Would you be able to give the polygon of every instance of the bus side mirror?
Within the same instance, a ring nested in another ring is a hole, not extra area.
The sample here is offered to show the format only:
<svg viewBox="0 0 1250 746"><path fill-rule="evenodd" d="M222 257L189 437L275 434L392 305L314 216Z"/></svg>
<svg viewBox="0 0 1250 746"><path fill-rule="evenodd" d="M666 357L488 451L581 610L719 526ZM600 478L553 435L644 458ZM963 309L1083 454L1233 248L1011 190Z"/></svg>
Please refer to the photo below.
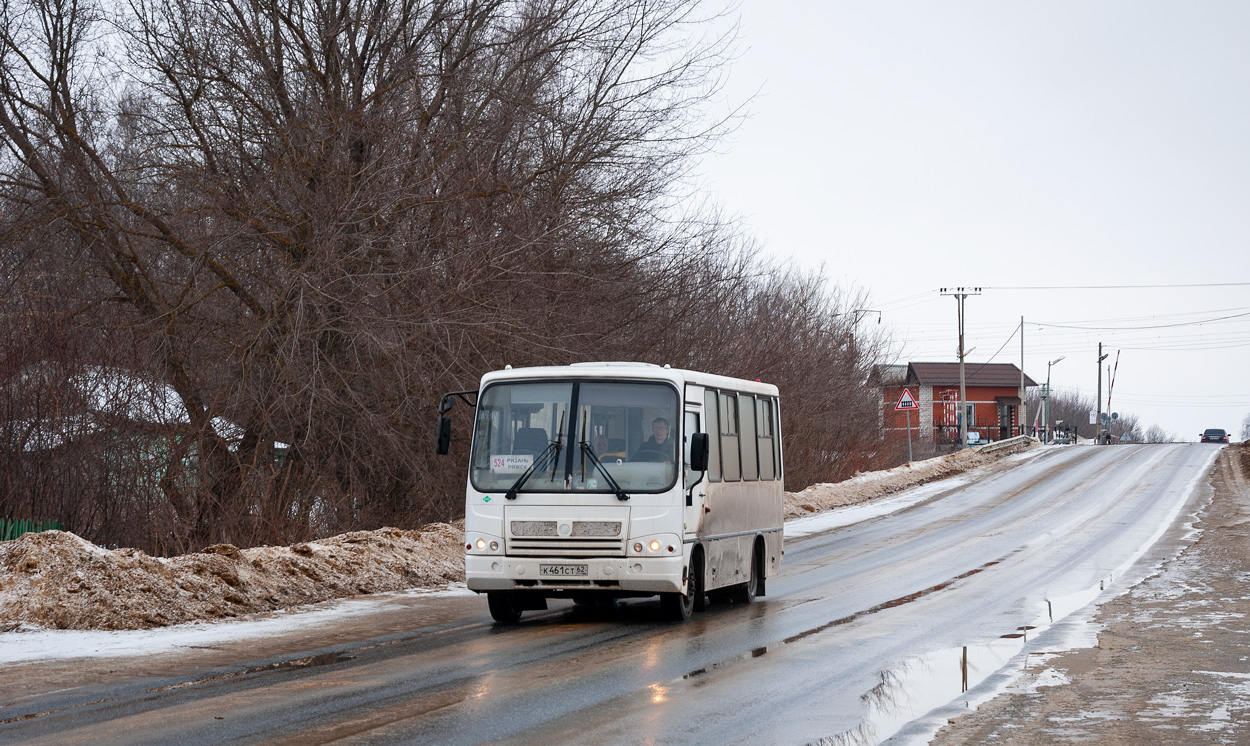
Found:
<svg viewBox="0 0 1250 746"><path fill-rule="evenodd" d="M691 434L690 470L699 472L706 471L709 459L709 437L707 433L698 432Z"/></svg>
<svg viewBox="0 0 1250 746"><path fill-rule="evenodd" d="M436 445L436 454L441 455L447 455L449 451L450 440L451 436L451 421L449 417L445 415L440 415L437 422Z"/></svg>

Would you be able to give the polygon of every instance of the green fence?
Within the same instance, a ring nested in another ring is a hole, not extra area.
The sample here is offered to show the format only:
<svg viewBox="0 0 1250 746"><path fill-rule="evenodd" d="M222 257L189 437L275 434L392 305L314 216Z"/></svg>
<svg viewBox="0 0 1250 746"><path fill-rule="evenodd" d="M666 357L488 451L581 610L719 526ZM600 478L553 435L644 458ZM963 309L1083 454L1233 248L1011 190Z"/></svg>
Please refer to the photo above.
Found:
<svg viewBox="0 0 1250 746"><path fill-rule="evenodd" d="M16 520L0 519L0 542L15 539L23 534L53 530L62 530L62 522L56 521Z"/></svg>

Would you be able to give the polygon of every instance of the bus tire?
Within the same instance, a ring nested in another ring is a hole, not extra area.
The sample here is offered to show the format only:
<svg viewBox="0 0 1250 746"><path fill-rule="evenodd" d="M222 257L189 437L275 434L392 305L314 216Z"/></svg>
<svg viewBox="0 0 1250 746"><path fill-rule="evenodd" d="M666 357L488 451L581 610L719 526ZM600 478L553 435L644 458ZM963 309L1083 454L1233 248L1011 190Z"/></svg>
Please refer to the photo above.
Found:
<svg viewBox="0 0 1250 746"><path fill-rule="evenodd" d="M736 587L731 595L735 603L748 604L752 603L755 599L757 595L759 578L759 560L758 550L753 548L750 561L748 577L747 582Z"/></svg>
<svg viewBox="0 0 1250 746"><path fill-rule="evenodd" d="M488 606L491 616L497 623L507 625L514 625L519 622L522 612L514 601L512 594L504 591L492 591L487 593Z"/></svg>
<svg viewBox="0 0 1250 746"><path fill-rule="evenodd" d="M693 612L694 598L693 594L685 594L674 592L660 593L661 601L661 607L664 618L670 621L683 622L689 619Z"/></svg>
<svg viewBox="0 0 1250 746"><path fill-rule="evenodd" d="M700 611L703 604L699 603L702 596L702 569L701 554L696 551L692 557L690 569L687 575L687 593L672 592L660 594L662 614L667 620L681 622L688 620L697 607Z"/></svg>
<svg viewBox="0 0 1250 746"><path fill-rule="evenodd" d="M694 611L702 613L708 609L708 596L705 590L705 577L704 556L700 547L696 547L692 554L690 581L691 585L690 589L694 598Z"/></svg>

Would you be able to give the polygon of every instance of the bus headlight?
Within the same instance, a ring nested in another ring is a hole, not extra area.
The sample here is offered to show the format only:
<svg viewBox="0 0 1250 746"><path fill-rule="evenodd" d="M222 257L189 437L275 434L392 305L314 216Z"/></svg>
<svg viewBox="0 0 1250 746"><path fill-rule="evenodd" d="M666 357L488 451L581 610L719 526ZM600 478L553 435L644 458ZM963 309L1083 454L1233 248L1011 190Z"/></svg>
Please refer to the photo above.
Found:
<svg viewBox="0 0 1250 746"><path fill-rule="evenodd" d="M669 556L681 553L681 543L678 537L674 535L663 534L640 537L628 545L631 555L656 556Z"/></svg>
<svg viewBox="0 0 1250 746"><path fill-rule="evenodd" d="M497 554L501 553L502 545L502 541L488 534L486 535L473 535L466 537L465 544L466 552L473 554Z"/></svg>

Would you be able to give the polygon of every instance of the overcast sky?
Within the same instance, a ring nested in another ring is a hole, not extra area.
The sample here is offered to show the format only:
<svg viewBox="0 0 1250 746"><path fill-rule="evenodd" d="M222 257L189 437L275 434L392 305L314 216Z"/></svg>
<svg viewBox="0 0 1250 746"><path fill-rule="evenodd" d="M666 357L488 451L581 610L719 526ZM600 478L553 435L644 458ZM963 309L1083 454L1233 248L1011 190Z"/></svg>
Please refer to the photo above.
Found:
<svg viewBox="0 0 1250 746"><path fill-rule="evenodd" d="M740 56L731 69L726 101L740 101L758 92L745 122L703 169L705 185L774 254L823 271L832 282L866 289L898 348L897 362L956 360L956 301L938 294L938 287L980 286L983 294L966 300L969 362L993 361L1020 363L1020 343L1013 333L1025 317L1025 371L1041 383L1052 359L1052 386L1095 393L1098 341L1120 357L1112 407L1192 441L1206 427L1222 427L1236 434L1250 409L1250 21L1250 2L790 2L746 0L738 7ZM1210 286L1091 290L1019 289L1055 286L1206 284Z"/></svg>

